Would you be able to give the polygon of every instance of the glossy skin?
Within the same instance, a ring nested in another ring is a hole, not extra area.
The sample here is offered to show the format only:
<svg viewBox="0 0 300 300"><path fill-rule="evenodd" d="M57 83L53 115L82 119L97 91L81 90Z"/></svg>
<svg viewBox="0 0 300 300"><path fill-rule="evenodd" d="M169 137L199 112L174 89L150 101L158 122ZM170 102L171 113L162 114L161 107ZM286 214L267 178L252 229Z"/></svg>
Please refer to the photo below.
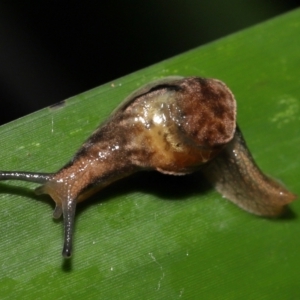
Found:
<svg viewBox="0 0 300 300"><path fill-rule="evenodd" d="M109 119L97 129L78 151L70 162L55 174L22 172L0 172L0 180L25 180L44 184L36 190L38 194L49 194L57 205L53 214L54 218L58 218L63 214L65 235L63 253L64 258L70 257L72 252L72 239L76 204L86 199L94 193L113 182L142 170L156 170L165 174L182 175L201 170L219 192L245 210L262 216L276 216L281 214L286 204L294 200L295 196L278 183L262 174L255 164L247 148L240 131L236 126L236 103L233 95L224 83L215 79L169 77L146 85L132 94L114 111Z"/></svg>

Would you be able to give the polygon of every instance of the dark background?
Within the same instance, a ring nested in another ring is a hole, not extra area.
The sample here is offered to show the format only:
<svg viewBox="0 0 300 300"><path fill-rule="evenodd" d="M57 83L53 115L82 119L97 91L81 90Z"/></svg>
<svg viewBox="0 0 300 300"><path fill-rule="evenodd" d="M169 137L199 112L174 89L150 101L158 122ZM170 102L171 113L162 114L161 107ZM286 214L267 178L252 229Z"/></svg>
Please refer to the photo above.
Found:
<svg viewBox="0 0 300 300"><path fill-rule="evenodd" d="M62 0L18 1L0 1L0 124L4 123L119 77L213 40L283 13L297 7L299 1L283 0L218 0L202 1L198 0L164 1L160 0L144 1L131 0L123 1L66 1Z"/></svg>

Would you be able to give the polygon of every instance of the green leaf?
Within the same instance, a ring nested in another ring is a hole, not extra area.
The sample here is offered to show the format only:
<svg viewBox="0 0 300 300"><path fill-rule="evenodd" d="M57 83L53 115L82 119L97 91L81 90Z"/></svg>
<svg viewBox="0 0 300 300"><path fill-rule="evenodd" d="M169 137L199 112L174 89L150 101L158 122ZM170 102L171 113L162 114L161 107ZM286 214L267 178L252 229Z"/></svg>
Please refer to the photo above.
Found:
<svg viewBox="0 0 300 300"><path fill-rule="evenodd" d="M54 204L50 198L35 196L32 190L37 185L20 182L2 182L0 186L1 200L0 223L1 299L23 298L28 299L96 298L107 299L295 299L300 296L299 285L300 254L299 221L296 214L300 209L299 200L290 205L293 214L289 218L274 220L260 218L242 211L209 187L197 174L184 177L175 177L149 172L136 175L110 186L79 207L77 212L74 257L65 263L61 257L62 241L62 222L52 220L51 215ZM89 135L129 93L142 85L155 79L170 75L213 77L223 80L234 91L238 104L238 121L253 155L260 167L268 174L283 181L292 191L299 194L299 153L300 87L299 64L300 9L290 13L162 62L66 100L61 106L47 108L6 125L0 128L1 150L0 165L2 170L21 170L51 172L56 170L68 161L76 150Z"/></svg>

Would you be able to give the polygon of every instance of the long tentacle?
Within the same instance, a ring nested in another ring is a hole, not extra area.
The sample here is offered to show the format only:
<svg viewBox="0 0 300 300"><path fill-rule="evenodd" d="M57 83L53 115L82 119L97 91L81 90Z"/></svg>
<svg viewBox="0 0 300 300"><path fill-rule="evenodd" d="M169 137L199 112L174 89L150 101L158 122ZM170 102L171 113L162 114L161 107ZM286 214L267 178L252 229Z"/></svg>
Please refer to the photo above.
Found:
<svg viewBox="0 0 300 300"><path fill-rule="evenodd" d="M68 201L63 202L63 208L62 206L63 211L64 225L64 245L63 249L62 254L64 258L70 258L72 254L73 234L74 229L74 225L76 205L76 200L72 199L68 199Z"/></svg>
<svg viewBox="0 0 300 300"><path fill-rule="evenodd" d="M44 183L50 180L50 178L54 175L51 173L38 173L32 172L14 171L0 171L0 180L16 180L25 181L43 184Z"/></svg>

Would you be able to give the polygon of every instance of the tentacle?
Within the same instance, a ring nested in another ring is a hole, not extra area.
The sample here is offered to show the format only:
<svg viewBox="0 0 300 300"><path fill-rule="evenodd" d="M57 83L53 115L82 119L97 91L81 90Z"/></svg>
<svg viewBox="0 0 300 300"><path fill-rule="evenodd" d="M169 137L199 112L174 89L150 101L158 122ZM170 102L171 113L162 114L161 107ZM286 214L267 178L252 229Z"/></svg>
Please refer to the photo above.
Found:
<svg viewBox="0 0 300 300"><path fill-rule="evenodd" d="M62 254L64 258L70 258L72 253L72 241L75 222L75 214L77 201L77 197L72 195L70 191L71 185L64 182L60 182L56 180L52 180L41 186L36 189L36 194L49 194L56 204L55 208L53 212L53 218L57 219L63 215L64 225L64 245L63 249Z"/></svg>
<svg viewBox="0 0 300 300"><path fill-rule="evenodd" d="M56 204L55 208L53 212L53 218L58 219L62 216L63 213L61 205Z"/></svg>
<svg viewBox="0 0 300 300"><path fill-rule="evenodd" d="M16 180L25 181L43 184L50 180L53 175L52 173L38 173L32 172L14 171L0 171L0 180Z"/></svg>
<svg viewBox="0 0 300 300"><path fill-rule="evenodd" d="M72 254L73 235L75 222L74 223L75 218L76 204L76 200L72 199L68 199L68 200L63 202L63 206L62 207L63 211L64 225L64 245L63 249L62 254L64 258L70 258Z"/></svg>

